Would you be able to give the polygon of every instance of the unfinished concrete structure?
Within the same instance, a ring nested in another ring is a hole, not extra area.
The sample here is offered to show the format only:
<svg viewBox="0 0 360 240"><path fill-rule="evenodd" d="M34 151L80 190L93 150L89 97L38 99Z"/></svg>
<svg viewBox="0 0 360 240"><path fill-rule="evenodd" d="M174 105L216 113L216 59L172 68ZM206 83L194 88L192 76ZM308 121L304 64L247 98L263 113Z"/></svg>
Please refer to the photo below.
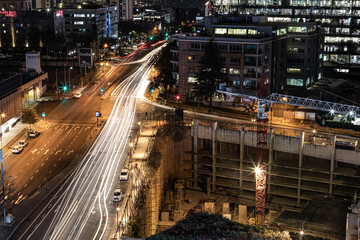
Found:
<svg viewBox="0 0 360 240"><path fill-rule="evenodd" d="M329 195L340 196L346 198L352 198L356 190L360 190L360 153L356 146L357 139L340 136L324 136L314 135L311 131L307 132L299 131L293 136L278 135L272 128L268 137L269 158L267 168L267 208L278 210L291 210L299 211L307 205L314 198ZM256 151L256 133L240 126L236 129L219 128L217 123L213 123L212 126L203 126L195 119L191 127L192 145L192 151L189 155L184 166L187 176L185 176L187 188L197 190L204 190L204 186L213 194L233 195L238 197L238 203L249 206L254 206L255 188L254 172Z"/></svg>

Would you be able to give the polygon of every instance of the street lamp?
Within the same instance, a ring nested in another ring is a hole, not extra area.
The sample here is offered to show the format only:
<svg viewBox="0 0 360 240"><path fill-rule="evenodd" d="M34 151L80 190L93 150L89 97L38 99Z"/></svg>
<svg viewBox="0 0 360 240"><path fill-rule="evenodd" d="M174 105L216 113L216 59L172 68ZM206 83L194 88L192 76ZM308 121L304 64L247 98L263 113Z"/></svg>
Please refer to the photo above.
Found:
<svg viewBox="0 0 360 240"><path fill-rule="evenodd" d="M0 123L0 129L1 137L0 135L1 141L0 157L1 167L1 176L2 184L3 200L4 218L4 226L6 223L6 213L5 196L4 178L3 163L3 157L2 140L2 130L1 132L2 119L6 117L5 113L3 113L1 114Z"/></svg>

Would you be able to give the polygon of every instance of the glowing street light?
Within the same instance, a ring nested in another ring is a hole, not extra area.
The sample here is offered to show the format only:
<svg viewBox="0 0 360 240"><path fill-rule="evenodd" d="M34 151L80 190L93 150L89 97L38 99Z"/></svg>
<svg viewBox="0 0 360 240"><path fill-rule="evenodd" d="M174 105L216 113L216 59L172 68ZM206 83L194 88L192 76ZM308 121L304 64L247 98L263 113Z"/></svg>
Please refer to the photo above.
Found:
<svg viewBox="0 0 360 240"><path fill-rule="evenodd" d="M334 114L335 112L332 108L330 111L331 114Z"/></svg>

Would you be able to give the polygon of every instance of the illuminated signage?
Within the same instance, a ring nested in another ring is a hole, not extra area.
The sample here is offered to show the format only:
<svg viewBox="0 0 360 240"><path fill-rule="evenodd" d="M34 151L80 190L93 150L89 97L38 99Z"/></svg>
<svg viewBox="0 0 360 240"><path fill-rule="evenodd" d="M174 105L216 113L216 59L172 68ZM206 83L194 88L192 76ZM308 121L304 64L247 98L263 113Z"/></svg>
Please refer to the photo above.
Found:
<svg viewBox="0 0 360 240"><path fill-rule="evenodd" d="M5 15L5 17L16 17L17 15L16 11L0 11L0 15Z"/></svg>
<svg viewBox="0 0 360 240"><path fill-rule="evenodd" d="M58 17L63 16L63 11L62 10L60 11L56 11L56 16Z"/></svg>

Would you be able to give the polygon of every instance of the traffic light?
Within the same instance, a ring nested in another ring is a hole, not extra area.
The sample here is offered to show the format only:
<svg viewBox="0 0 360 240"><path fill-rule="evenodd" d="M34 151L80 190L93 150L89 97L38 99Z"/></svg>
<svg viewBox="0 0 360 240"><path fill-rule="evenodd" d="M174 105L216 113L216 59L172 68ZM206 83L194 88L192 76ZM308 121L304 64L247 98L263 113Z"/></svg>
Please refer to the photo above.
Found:
<svg viewBox="0 0 360 240"><path fill-rule="evenodd" d="M154 93L154 88L151 88L150 91L152 93Z"/></svg>
<svg viewBox="0 0 360 240"><path fill-rule="evenodd" d="M103 89L100 90L102 95L104 93L104 89Z"/></svg>
<svg viewBox="0 0 360 240"><path fill-rule="evenodd" d="M179 100L180 98L180 96L178 94L176 97L176 100Z"/></svg>
<svg viewBox="0 0 360 240"><path fill-rule="evenodd" d="M165 40L168 40L168 37L166 35Z"/></svg>
<svg viewBox="0 0 360 240"><path fill-rule="evenodd" d="M68 87L67 86L63 86L63 91L67 91L68 89Z"/></svg>
<svg viewBox="0 0 360 240"><path fill-rule="evenodd" d="M43 112L42 115L43 118L47 117L46 116L45 112Z"/></svg>
<svg viewBox="0 0 360 240"><path fill-rule="evenodd" d="M165 37L168 37L169 34L167 33L165 33Z"/></svg>
<svg viewBox="0 0 360 240"><path fill-rule="evenodd" d="M152 41L154 39L153 36L150 36L149 40Z"/></svg>

